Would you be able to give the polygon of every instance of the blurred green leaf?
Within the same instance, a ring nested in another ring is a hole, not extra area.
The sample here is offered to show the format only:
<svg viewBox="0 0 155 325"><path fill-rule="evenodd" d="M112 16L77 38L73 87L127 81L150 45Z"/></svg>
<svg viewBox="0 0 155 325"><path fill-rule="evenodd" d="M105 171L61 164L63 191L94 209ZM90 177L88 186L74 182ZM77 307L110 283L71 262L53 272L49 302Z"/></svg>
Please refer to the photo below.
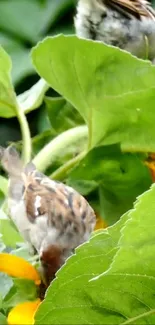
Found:
<svg viewBox="0 0 155 325"><path fill-rule="evenodd" d="M36 43L47 30L51 25L53 25L60 16L68 8L73 4L73 0L58 0L54 1L48 0L41 3L36 0L5 0L1 0L0 3L1 20L0 21L0 28L11 33L15 36L20 38L23 40L28 41L32 43Z"/></svg>
<svg viewBox="0 0 155 325"><path fill-rule="evenodd" d="M49 97L45 96L45 99L44 99L48 113L51 124L51 125L55 130L56 131L60 133L70 128L74 127L78 125L82 125L83 124L83 120L81 117L72 105L67 102L64 98L60 97Z"/></svg>
<svg viewBox="0 0 155 325"><path fill-rule="evenodd" d="M11 57L13 66L12 73L12 79L13 83L15 86L26 77L31 75L35 73L34 67L32 66L29 55L30 51L29 50L24 48L25 47L20 47L15 50L9 53Z"/></svg>
<svg viewBox="0 0 155 325"><path fill-rule="evenodd" d="M40 33L42 34L46 32L46 31L50 26L53 27L53 26L58 20L67 10L68 9L74 5L75 5L75 0L58 0L54 1L48 0L46 1L46 5L44 7L44 14L42 18L42 25L41 23L39 27L40 29ZM59 24L56 26L60 26Z"/></svg>
<svg viewBox="0 0 155 325"><path fill-rule="evenodd" d="M3 300L8 293L13 285L13 281L12 280L8 275L1 272L0 273L0 296Z"/></svg>
<svg viewBox="0 0 155 325"><path fill-rule="evenodd" d="M27 301L32 301L36 299L37 297L37 289L35 284L34 281L27 280L18 278L14 278L13 281L13 285L3 301L3 308L6 309L13 307L20 303Z"/></svg>
<svg viewBox="0 0 155 325"><path fill-rule="evenodd" d="M29 261L31 261L33 258L31 254L30 256L28 245L23 243L22 243L21 247L17 248L13 250L11 250L11 254L14 255L21 257L26 260Z"/></svg>
<svg viewBox="0 0 155 325"><path fill-rule="evenodd" d="M8 180L4 177L1 175L0 176L0 191L6 196L7 195L8 187Z"/></svg>
<svg viewBox="0 0 155 325"><path fill-rule="evenodd" d="M71 172L68 177L67 183L72 186L83 195L87 195L92 190L99 185L100 191L100 214L109 225L115 222L120 216L131 208L137 196L141 194L149 188L152 182L150 172L144 163L141 156L139 155L128 153L122 153L119 146L113 145L111 146L104 146L95 148L89 152Z"/></svg>
<svg viewBox="0 0 155 325"><path fill-rule="evenodd" d="M0 3L0 9L1 15L0 26L3 30L11 32L14 36L17 36L24 40L32 42L32 43L38 41L39 35L39 26L41 25L42 19L43 8L39 3L37 0L21 0L23 1L17 0L1 0ZM7 22L12 22L10 23Z"/></svg>
<svg viewBox="0 0 155 325"><path fill-rule="evenodd" d="M12 61L13 68L12 69L12 78L14 85L15 85L24 78L29 75L30 75L35 72L35 71L30 59L29 54L30 51L20 42L15 39L8 36L7 34L0 32L0 43L5 50L10 56Z"/></svg>
<svg viewBox="0 0 155 325"><path fill-rule="evenodd" d="M7 319L5 315L0 312L0 324L3 325L7 325Z"/></svg>
<svg viewBox="0 0 155 325"><path fill-rule="evenodd" d="M79 39L75 36L65 36L61 35L53 38L49 37L35 47L32 52L32 57L33 63L38 72L51 86L74 106L78 110L85 120L88 125L89 131L89 146L90 148L100 144L108 144L121 143L122 150L135 151L155 151L155 135L154 131L155 119L154 111L155 93L155 88L154 84L155 76L155 67L149 62L140 60L128 53L119 49L101 43L83 39Z"/></svg>
<svg viewBox="0 0 155 325"><path fill-rule="evenodd" d="M9 117L15 114L16 110L16 106L17 104L16 100L16 96L12 85L10 76L11 70L11 61L9 57L2 47L0 47L0 63L1 67L0 74L0 116L3 117Z"/></svg>
<svg viewBox="0 0 155 325"><path fill-rule="evenodd" d="M75 34L74 27L70 22L71 21L66 21L66 19L64 24L55 24L57 25L53 28L52 29L51 33L50 31L50 36L54 36L59 34L70 35Z"/></svg>
<svg viewBox="0 0 155 325"><path fill-rule="evenodd" d="M52 130L51 129L51 127L47 111L44 105L41 105L43 106L39 109L38 114L38 133L41 134L45 132L46 131Z"/></svg>
<svg viewBox="0 0 155 325"><path fill-rule="evenodd" d="M51 129L49 130L47 130L36 136L32 139L33 152L33 156L34 156L49 142L53 139L55 135L55 131Z"/></svg>
<svg viewBox="0 0 155 325"><path fill-rule="evenodd" d="M16 247L17 243L19 243L23 241L23 240L19 233L14 227L12 224L11 220L6 216L2 210L0 210L0 233L2 236L3 243L7 246L14 248Z"/></svg>
<svg viewBox="0 0 155 325"><path fill-rule="evenodd" d="M2 235L0 233L0 253L4 251L6 247L3 242L2 239Z"/></svg>

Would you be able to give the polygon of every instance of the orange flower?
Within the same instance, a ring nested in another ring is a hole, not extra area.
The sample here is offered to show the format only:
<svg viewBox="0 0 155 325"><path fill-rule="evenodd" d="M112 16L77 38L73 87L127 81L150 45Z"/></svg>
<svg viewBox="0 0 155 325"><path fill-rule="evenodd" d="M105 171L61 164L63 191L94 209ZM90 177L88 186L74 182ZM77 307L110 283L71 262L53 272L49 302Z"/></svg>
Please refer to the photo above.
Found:
<svg viewBox="0 0 155 325"><path fill-rule="evenodd" d="M0 272L2 272L6 273L11 276L16 277L28 279L34 281L36 285L40 285L41 281L40 277L38 273L34 267L28 262L22 258L17 256L5 253L1 253L0 256Z"/></svg>
<svg viewBox="0 0 155 325"><path fill-rule="evenodd" d="M97 220L96 222L95 231L101 229L109 227L108 226L102 218L97 214L96 216Z"/></svg>
<svg viewBox="0 0 155 325"><path fill-rule="evenodd" d="M40 299L35 300L37 301L30 302L26 302L19 304L12 309L9 314L7 320L9 325L22 325L20 324L29 325L33 325L34 323L34 316L39 305L40 305L41 301Z"/></svg>
<svg viewBox="0 0 155 325"><path fill-rule="evenodd" d="M147 161L146 159L145 164L149 169L151 173L152 177L152 181L155 182L155 153L149 153L148 156Z"/></svg>

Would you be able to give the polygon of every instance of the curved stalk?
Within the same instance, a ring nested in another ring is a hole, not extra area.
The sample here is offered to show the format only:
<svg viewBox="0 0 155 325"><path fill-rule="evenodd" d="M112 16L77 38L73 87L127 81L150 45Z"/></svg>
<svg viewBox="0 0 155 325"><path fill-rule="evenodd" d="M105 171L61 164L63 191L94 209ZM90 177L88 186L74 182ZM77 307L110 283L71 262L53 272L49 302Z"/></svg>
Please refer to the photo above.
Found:
<svg viewBox="0 0 155 325"><path fill-rule="evenodd" d="M55 138L42 149L36 156L33 160L33 162L39 170L43 172L54 162L56 158L60 156L65 149L65 148L78 142L81 141L88 136L88 129L86 125L82 126L81 126L70 129L62 133Z"/></svg>
<svg viewBox="0 0 155 325"><path fill-rule="evenodd" d="M23 144L22 157L25 164L31 160L31 137L28 123L25 115L22 109L19 105L17 105L16 110L16 115L18 119L20 125L22 136Z"/></svg>
<svg viewBox="0 0 155 325"><path fill-rule="evenodd" d="M86 151L84 151L82 152L72 159L70 160L59 168L54 172L50 175L50 178L58 180L63 180L67 175L70 170L79 162L80 162L81 159L86 155Z"/></svg>

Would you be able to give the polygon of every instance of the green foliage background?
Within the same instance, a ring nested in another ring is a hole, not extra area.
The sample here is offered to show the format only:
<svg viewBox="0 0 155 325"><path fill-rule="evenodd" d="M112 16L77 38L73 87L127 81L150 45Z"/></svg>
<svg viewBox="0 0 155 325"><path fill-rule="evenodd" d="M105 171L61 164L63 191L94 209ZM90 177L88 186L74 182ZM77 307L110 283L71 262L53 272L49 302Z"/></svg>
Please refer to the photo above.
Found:
<svg viewBox="0 0 155 325"><path fill-rule="evenodd" d="M0 0L0 39L2 47L0 49L0 145L14 144L19 150L25 163L32 159L38 169L44 172L50 177L64 182L72 186L85 196L98 214L103 218L110 227L94 233L90 241L76 250L76 254L68 260L64 267L59 271L36 315L36 324L153 324L155 320L154 283L154 209L154 186L150 187L153 178L145 163L150 152L155 152L155 135L154 131L155 119L154 109L155 105L155 68L150 62L137 59L128 53L101 43L78 39L74 34L73 17L75 10L75 0ZM8 182L4 172L1 168L0 183L0 252L6 251L21 256L35 264L20 235L8 217L5 202ZM38 295L34 283L21 279L15 279L0 273L0 322L4 324L9 310L20 302L34 300Z"/></svg>
<svg viewBox="0 0 155 325"><path fill-rule="evenodd" d="M12 78L17 94L19 94L28 89L39 79L32 64L30 57L30 50L38 41L42 40L45 36L59 34L59 33L70 34L74 33L73 22L73 15L75 11L75 0L0 0L0 10L1 14L0 25L0 43L11 57L13 66L12 73ZM17 141L21 139L20 131L16 119L5 120L0 117L0 144L4 145L8 142L13 141ZM48 128L45 113L43 108L35 112L30 114L27 116L30 123L32 135L34 136Z"/></svg>

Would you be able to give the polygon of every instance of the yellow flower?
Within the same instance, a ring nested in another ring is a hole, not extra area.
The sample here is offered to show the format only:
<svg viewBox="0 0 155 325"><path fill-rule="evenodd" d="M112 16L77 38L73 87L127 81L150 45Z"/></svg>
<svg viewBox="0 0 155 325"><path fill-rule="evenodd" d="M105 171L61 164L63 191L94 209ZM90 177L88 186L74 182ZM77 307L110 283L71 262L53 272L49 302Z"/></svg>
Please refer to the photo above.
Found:
<svg viewBox="0 0 155 325"><path fill-rule="evenodd" d="M38 273L34 267L28 262L22 258L17 256L5 253L1 253L0 256L0 272L2 272L6 273L11 276L16 277L28 279L34 281L36 285L40 285L41 281L40 277Z"/></svg>
<svg viewBox="0 0 155 325"><path fill-rule="evenodd" d="M3 272L13 277L17 277L34 281L36 285L40 285L41 281L40 276L36 270L32 265L22 258L17 256L5 253L1 253L0 256L0 272ZM41 302L42 301L38 298L37 300L33 301L27 301L23 303L17 305L9 312L7 320L9 325L17 325L19 324L30 325L34 324L34 316L36 311L38 307Z"/></svg>
<svg viewBox="0 0 155 325"><path fill-rule="evenodd" d="M41 301L40 299L35 300L37 301L30 302L26 302L19 304L12 309L9 314L7 320L9 325L22 325L20 324L29 325L33 325L34 323L34 316L39 305L40 305Z"/></svg>

